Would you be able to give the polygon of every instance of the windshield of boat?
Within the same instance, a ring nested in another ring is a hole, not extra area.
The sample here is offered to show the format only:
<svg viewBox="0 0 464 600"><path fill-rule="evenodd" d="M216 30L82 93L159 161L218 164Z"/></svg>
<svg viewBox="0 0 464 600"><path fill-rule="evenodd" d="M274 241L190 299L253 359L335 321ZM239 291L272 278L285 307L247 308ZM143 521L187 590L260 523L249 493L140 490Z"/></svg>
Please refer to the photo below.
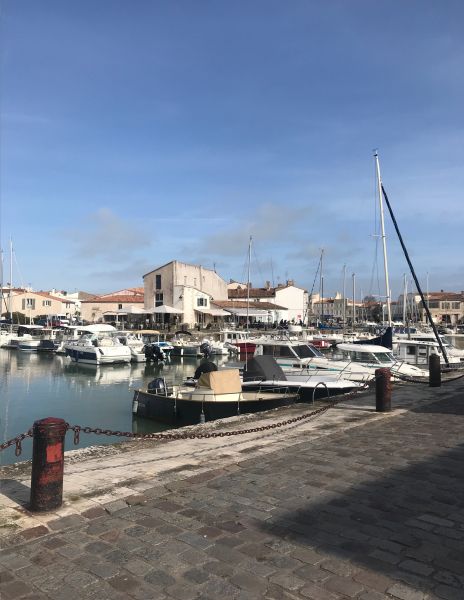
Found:
<svg viewBox="0 0 464 600"><path fill-rule="evenodd" d="M375 353L375 355L377 359L380 363L390 363L395 361L396 360L392 353L390 352L386 352L382 353Z"/></svg>
<svg viewBox="0 0 464 600"><path fill-rule="evenodd" d="M302 345L293 346L293 349L299 358L303 358L322 357L322 353L314 347L306 344L300 344Z"/></svg>

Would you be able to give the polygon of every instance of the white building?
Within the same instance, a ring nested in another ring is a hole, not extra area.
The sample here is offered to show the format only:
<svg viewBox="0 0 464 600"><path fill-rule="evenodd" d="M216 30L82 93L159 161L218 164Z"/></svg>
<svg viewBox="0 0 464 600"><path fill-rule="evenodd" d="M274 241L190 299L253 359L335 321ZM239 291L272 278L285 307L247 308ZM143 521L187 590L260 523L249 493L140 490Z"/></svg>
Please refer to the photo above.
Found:
<svg viewBox="0 0 464 600"><path fill-rule="evenodd" d="M179 324L183 323L191 327L199 324L203 326L215 319L228 315L225 311L210 304L214 300L227 300L227 284L214 270L177 261L172 261L142 276L144 283L145 309L150 311L162 306L164 307L169 318ZM155 311L155 321L162 318ZM164 323L167 317L163 316L162 319ZM169 309L177 309L170 313Z"/></svg>
<svg viewBox="0 0 464 600"><path fill-rule="evenodd" d="M265 302L285 308L285 320L296 322L303 321L306 319L308 297L307 293L304 289L294 285L293 281L289 280L286 284L275 287L271 287L269 281L264 288L256 288L250 287L249 291L246 286L237 286L235 282L229 284L228 289L229 300L243 302L249 298L252 303L254 308L257 308L256 303Z"/></svg>

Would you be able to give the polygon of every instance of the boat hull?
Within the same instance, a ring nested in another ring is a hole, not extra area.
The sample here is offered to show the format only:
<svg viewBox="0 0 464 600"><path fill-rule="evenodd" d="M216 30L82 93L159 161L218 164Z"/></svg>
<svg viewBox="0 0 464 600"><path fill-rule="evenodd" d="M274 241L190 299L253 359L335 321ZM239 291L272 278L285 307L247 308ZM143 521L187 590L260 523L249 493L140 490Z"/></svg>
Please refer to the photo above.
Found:
<svg viewBox="0 0 464 600"><path fill-rule="evenodd" d="M125 363L129 363L131 359L130 352L121 354L109 351L107 348L103 349L96 348L96 351L82 349L76 346L76 347L66 349L66 354L75 362L89 364L106 364Z"/></svg>
<svg viewBox="0 0 464 600"><path fill-rule="evenodd" d="M158 394L154 394L139 390L135 390L133 401L133 412L134 416L152 419L164 423L182 425L196 424L200 422L202 410L206 421L210 421L245 414L265 411L295 403L297 399L296 394L272 394L273 398L267 398L259 399L259 394L255 400L228 401L210 401L186 400Z"/></svg>

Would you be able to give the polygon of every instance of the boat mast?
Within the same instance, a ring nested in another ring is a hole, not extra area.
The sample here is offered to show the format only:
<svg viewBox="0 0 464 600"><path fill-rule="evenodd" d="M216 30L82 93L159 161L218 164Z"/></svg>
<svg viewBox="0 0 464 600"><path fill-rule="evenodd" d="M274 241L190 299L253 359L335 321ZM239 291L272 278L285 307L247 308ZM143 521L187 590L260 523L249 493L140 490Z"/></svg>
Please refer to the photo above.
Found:
<svg viewBox="0 0 464 600"><path fill-rule="evenodd" d="M353 273L352 276L353 299L353 315L352 322L353 330L356 322L356 314L355 295L355 273Z"/></svg>
<svg viewBox="0 0 464 600"><path fill-rule="evenodd" d="M324 249L321 249L320 266L320 282L321 304L321 315L320 313L321 325L325 324L324 323L324 298L323 293L324 295L323 286L323 257Z"/></svg>
<svg viewBox="0 0 464 600"><path fill-rule="evenodd" d="M246 323L246 330L248 333L249 329L249 313L250 291L250 275L251 255L251 251L252 237L251 235L249 239L248 256L248 262L247 285L247 300Z"/></svg>
<svg viewBox="0 0 464 600"><path fill-rule="evenodd" d="M407 278L405 273L404 276L404 280L403 299L403 324L406 325L406 311L407 291Z"/></svg>
<svg viewBox="0 0 464 600"><path fill-rule="evenodd" d="M386 241L384 219L383 201L382 192L382 186L378 154L376 150L374 154L376 166L380 211L381 231L382 243L383 247L384 267L387 311L388 327L392 325L391 313L391 301L388 270L388 265L386 245Z"/></svg>
<svg viewBox="0 0 464 600"><path fill-rule="evenodd" d="M9 304L10 324L10 333L14 332L13 331L13 321L12 298L12 292L13 270L13 246L11 236L10 239L10 278L8 304Z"/></svg>
<svg viewBox="0 0 464 600"><path fill-rule="evenodd" d="M346 322L346 264L344 264L343 269L343 305L342 309L343 323L343 331L345 330Z"/></svg>

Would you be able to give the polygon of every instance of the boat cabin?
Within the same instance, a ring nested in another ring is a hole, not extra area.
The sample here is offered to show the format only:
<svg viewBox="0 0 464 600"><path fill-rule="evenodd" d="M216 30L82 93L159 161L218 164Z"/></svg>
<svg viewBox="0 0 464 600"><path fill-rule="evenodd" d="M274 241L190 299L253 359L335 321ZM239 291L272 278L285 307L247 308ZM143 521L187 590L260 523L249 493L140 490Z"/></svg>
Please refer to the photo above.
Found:
<svg viewBox="0 0 464 600"><path fill-rule="evenodd" d="M337 345L334 351L333 359L338 360L344 360L356 363L362 363L366 365L371 365L379 368L384 367L389 367L397 361L391 350L383 346L372 345L368 344L353 344L343 343Z"/></svg>

